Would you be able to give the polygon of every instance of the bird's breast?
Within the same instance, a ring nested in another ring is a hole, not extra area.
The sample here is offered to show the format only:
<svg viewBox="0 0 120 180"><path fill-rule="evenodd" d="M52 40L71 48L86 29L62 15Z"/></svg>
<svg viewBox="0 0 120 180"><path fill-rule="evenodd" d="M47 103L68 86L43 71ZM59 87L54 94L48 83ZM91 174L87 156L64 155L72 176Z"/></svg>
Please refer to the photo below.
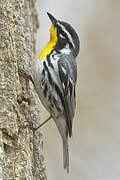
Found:
<svg viewBox="0 0 120 180"><path fill-rule="evenodd" d="M62 103L61 105L61 100L57 92L55 91L59 89L59 93L62 93L60 87L59 77L58 72L58 65L57 60L54 60L55 56L54 54L54 57L48 57L48 59L43 59L42 61L38 61L35 65L34 70L34 77L35 87L38 95L41 101L48 111L52 114L57 117L63 110Z"/></svg>

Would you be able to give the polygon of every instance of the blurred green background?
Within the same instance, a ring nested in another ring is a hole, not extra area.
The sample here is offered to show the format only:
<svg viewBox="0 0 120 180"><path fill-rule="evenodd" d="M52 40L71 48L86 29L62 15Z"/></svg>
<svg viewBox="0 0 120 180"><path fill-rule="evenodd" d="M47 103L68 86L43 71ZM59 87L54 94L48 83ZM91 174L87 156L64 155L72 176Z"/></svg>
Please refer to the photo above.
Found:
<svg viewBox="0 0 120 180"><path fill-rule="evenodd" d="M79 35L81 43L81 47L79 57L77 58L78 70L77 95L77 105L73 128L73 137L70 141L70 173L68 174L63 170L62 153L62 143L56 127L53 121L51 121L42 128L44 143L44 153L46 161L47 171L49 180L104 180L120 180L120 79L120 36L120 0L114 0L71 0L37 0L37 8L39 16L40 26L36 36L37 42L36 49L37 47L37 57L40 52L45 46L49 40L49 35L50 21L47 16L46 12L49 12L59 19L68 22L75 28ZM48 114L45 109L41 105L41 121L48 117Z"/></svg>

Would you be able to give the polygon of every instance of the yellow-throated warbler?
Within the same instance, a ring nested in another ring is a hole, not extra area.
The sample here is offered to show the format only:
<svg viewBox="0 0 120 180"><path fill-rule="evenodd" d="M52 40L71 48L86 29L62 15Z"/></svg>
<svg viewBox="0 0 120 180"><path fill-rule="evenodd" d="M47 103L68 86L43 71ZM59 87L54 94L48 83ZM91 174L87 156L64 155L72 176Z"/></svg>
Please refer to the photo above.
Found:
<svg viewBox="0 0 120 180"><path fill-rule="evenodd" d="M50 30L50 40L46 47L43 50L39 56L38 61L37 61L33 70L33 79L35 88L40 99L43 104L50 114L50 116L54 121L57 127L62 138L63 144L63 155L64 167L69 173L69 157L68 140L68 136L71 137L72 133L72 123L75 111L76 102L75 91L77 76L76 58L79 52L79 39L77 34L70 24L66 23L67 22L60 21L55 18L49 13L47 13L52 23Z"/></svg>

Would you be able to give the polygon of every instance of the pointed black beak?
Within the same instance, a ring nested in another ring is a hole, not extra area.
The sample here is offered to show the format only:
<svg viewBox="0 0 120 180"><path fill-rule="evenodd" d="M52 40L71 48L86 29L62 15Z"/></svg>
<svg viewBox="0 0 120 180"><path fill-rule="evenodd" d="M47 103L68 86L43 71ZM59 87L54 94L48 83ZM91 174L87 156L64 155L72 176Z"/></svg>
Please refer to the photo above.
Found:
<svg viewBox="0 0 120 180"><path fill-rule="evenodd" d="M56 25L58 21L56 21L58 20L54 18L51 14L47 12L47 14L54 26Z"/></svg>

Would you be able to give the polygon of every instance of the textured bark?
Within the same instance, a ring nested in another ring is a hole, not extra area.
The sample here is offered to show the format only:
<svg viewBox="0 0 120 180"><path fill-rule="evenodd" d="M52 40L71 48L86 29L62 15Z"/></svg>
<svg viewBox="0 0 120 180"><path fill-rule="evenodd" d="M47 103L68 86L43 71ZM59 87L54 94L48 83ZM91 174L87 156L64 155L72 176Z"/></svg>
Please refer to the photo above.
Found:
<svg viewBox="0 0 120 180"><path fill-rule="evenodd" d="M35 37L34 39L35 32L38 26L37 16L35 6L35 0L0 0L0 180L5 179L13 180L17 179L24 180L28 179L33 180L39 180L47 179L45 170L44 161L42 150L42 139L41 135L39 131L33 134L31 130L27 128L26 129L22 128L24 122L29 120L36 124L40 122L39 100L34 90L32 83L24 79L18 75L18 67L27 70L29 73L33 62L35 51Z"/></svg>

